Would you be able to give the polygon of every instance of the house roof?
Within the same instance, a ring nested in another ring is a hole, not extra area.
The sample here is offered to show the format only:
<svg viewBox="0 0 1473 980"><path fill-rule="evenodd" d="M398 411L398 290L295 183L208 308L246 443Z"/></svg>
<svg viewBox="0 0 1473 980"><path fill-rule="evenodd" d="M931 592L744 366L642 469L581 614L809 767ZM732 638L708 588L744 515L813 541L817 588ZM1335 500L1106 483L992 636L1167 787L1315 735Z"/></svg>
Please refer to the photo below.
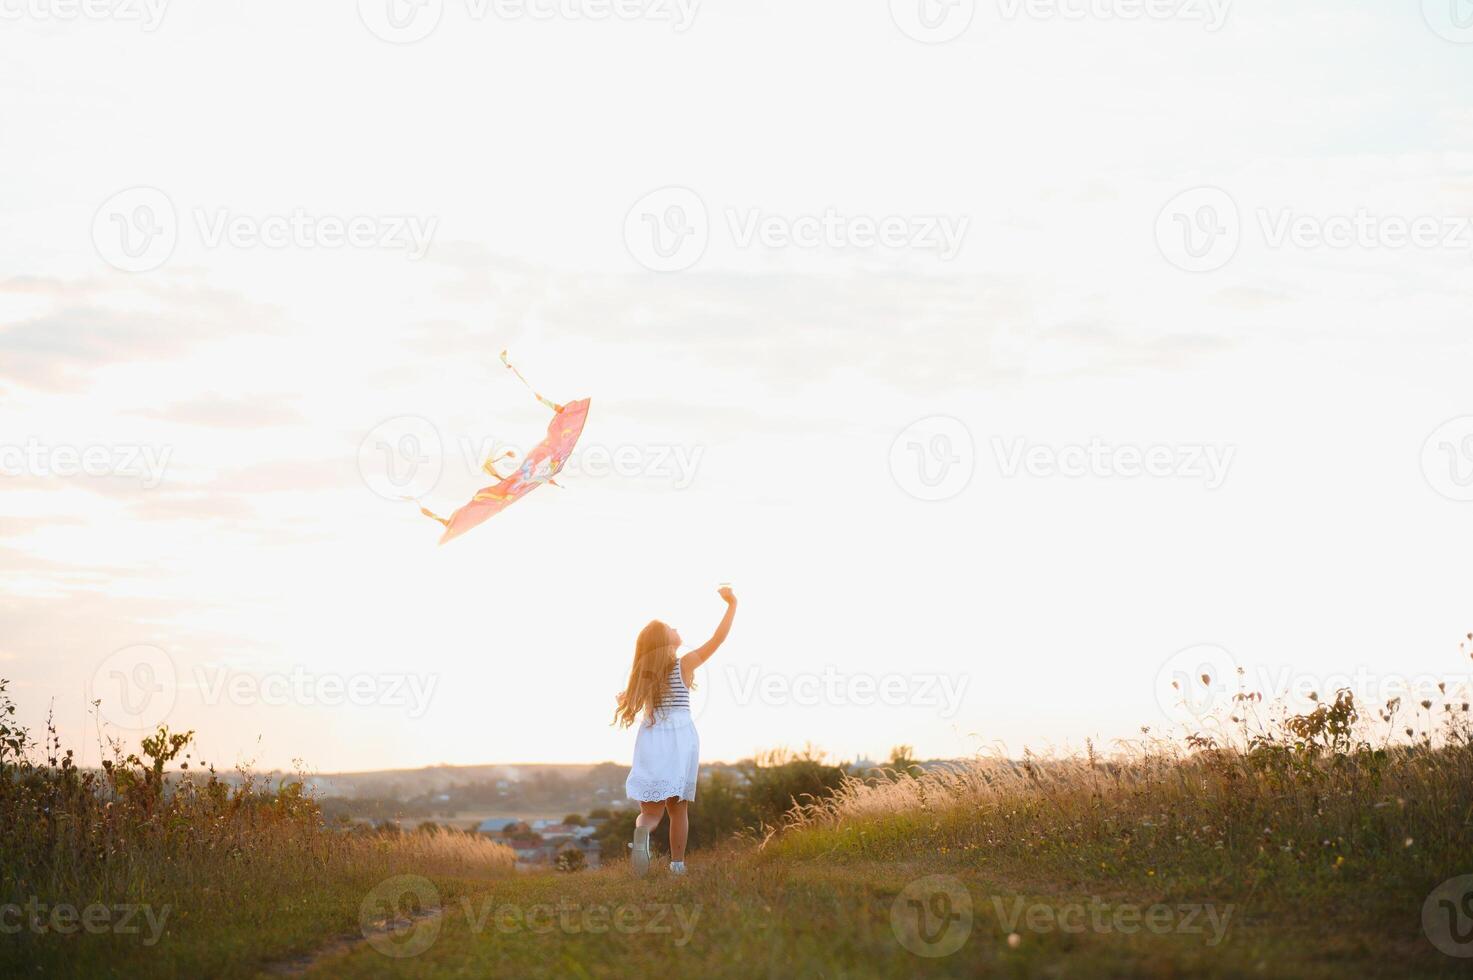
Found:
<svg viewBox="0 0 1473 980"><path fill-rule="evenodd" d="M477 828L478 832L486 833L503 831L508 827L518 822L514 819L506 818L491 818L480 823Z"/></svg>

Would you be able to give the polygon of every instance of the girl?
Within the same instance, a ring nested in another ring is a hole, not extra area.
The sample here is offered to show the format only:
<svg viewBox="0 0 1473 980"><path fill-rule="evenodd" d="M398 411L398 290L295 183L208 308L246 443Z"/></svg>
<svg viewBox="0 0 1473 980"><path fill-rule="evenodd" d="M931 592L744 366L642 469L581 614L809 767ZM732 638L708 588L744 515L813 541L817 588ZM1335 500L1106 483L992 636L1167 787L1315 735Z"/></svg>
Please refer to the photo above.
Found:
<svg viewBox="0 0 1473 980"><path fill-rule="evenodd" d="M626 781L626 796L640 804L641 812L636 820L632 845L632 866L637 874L646 874L650 861L650 834L668 810L670 817L671 874L685 874L684 855L688 834L688 803L695 798L698 774L699 740L690 710L689 692L695 670L715 653L728 636L738 603L730 587L724 586L717 591L728 606L723 619L709 642L679 658L677 653L682 638L675 629L659 621L650 622L639 635L627 687L618 695L615 722L622 727L629 727L643 715L636 739L632 769Z"/></svg>

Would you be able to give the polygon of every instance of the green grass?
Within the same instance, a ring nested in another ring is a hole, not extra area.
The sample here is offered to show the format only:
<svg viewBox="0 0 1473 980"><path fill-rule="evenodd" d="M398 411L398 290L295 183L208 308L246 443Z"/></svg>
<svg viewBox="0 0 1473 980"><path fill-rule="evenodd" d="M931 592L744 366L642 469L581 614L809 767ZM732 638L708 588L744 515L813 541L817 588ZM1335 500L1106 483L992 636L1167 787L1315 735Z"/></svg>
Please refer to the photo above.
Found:
<svg viewBox="0 0 1473 980"><path fill-rule="evenodd" d="M23 929L13 935L0 935L0 976L151 977L254 977L270 965L314 954L339 936L361 941L360 911L366 895L383 879L382 871L359 874L341 874L333 879L264 880L245 876L223 893L208 888L185 896L145 896L164 928L154 943L149 924L141 915L134 917L138 933L61 934ZM485 880L439 877L439 892L448 903L473 889L484 888Z"/></svg>
<svg viewBox="0 0 1473 980"><path fill-rule="evenodd" d="M685 878L673 878L658 869L645 879L632 878L624 866L571 876L527 875L497 883L470 885L445 902L433 944L413 957L395 958L365 944L317 961L309 975L352 977L541 976L612 977L684 974L719 977L1107 976L1466 977L1466 964L1438 954L1420 934L1419 908L1403 909L1395 916L1351 903L1293 908L1252 897L1235 905L1221 943L1209 946L1210 932L1034 931L1023 925L1017 947L1010 947L993 896L1009 916L1020 897L1030 906L1057 910L1099 898L1112 906L1129 901L1144 907L1170 899L1164 890L1119 888L1119 883L1026 879L1003 873L977 854L928 855L909 861L849 857L801 858L729 850L701 855ZM931 959L906 950L892 927L892 909L907 884L936 873L954 877L971 897L971 930L955 953ZM601 910L620 908L633 931L586 931L583 923L604 924ZM568 910L556 918L537 909Z"/></svg>

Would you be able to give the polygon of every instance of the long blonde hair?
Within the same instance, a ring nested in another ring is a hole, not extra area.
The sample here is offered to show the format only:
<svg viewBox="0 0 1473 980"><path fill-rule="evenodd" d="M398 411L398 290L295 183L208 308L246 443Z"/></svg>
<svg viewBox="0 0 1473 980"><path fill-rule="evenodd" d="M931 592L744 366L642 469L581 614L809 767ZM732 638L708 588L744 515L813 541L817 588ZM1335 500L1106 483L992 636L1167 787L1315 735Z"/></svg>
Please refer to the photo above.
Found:
<svg viewBox="0 0 1473 980"><path fill-rule="evenodd" d="M677 662L676 653L677 647L671 640L671 628L657 620L649 623L638 636L627 687L617 695L614 723L626 728L634 724L641 714L652 717L664 704L669 694L668 679Z"/></svg>

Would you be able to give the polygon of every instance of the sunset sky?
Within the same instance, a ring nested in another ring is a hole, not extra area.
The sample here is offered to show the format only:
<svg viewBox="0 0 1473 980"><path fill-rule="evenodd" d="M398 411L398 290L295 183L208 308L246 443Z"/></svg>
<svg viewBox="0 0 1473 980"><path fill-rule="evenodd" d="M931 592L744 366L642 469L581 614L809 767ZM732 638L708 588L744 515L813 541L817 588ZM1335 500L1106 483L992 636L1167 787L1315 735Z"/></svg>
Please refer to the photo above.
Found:
<svg viewBox="0 0 1473 980"><path fill-rule="evenodd" d="M31 0L5 6L0 50L0 672L33 728L53 709L65 742L96 763L99 730L135 743L142 723L194 730L208 762L337 771L452 763L627 760L633 736L608 724L640 627L662 617L697 644L720 620L717 583L731 581L742 601L732 637L701 677L697 722L708 761L810 743L840 758L881 757L903 742L925 757L1102 743L1182 720L1161 698L1161 678L1227 659L1254 675L1330 688L1342 672L1376 695L1408 677L1467 678L1473 447L1469 284L1473 284L1473 38L1440 2L1180 2L1173 17L1122 18L1130 1L959 4L941 29L901 1L633 3L640 16L591 17L598 2L491 6L459 0L397 10L376 3L113 2L111 19L70 18ZM551 399L593 398L580 455L560 479L446 548L401 492L444 514L470 497L487 448L535 444L549 416L497 361L501 349Z"/></svg>

